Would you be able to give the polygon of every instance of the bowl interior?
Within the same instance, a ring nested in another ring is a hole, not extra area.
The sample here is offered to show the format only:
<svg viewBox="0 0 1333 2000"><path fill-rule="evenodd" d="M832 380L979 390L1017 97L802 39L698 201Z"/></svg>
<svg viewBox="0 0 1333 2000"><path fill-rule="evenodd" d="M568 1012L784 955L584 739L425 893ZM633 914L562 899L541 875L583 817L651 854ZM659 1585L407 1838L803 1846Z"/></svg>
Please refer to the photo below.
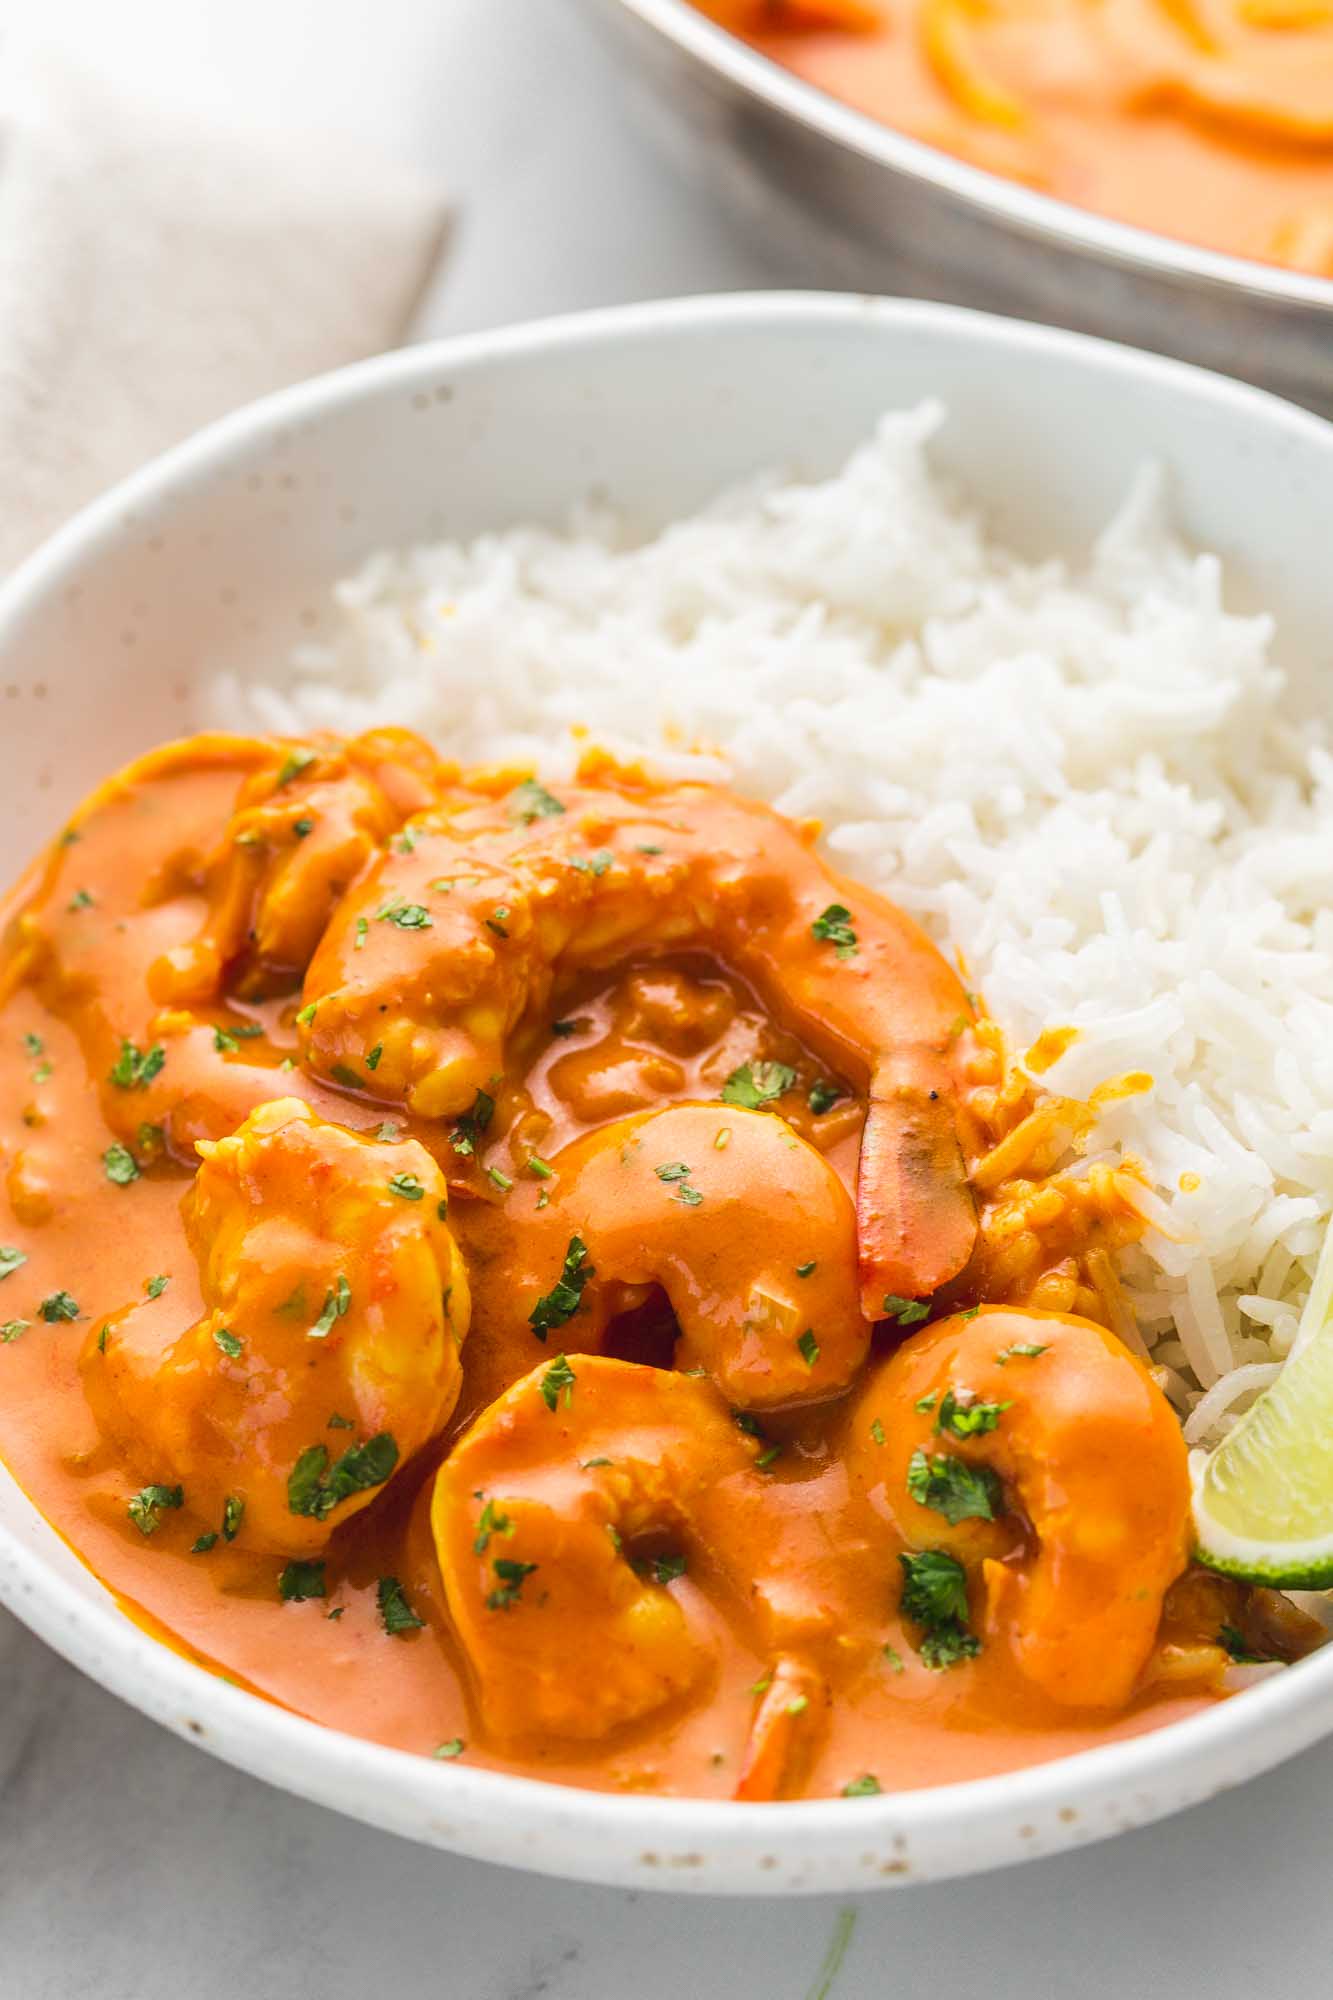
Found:
<svg viewBox="0 0 1333 2000"><path fill-rule="evenodd" d="M0 868L11 879L86 788L124 757L195 724L201 681L220 668L268 674L331 620L330 584L376 546L560 517L588 495L612 501L645 531L764 466L815 475L829 472L886 409L935 396L949 411L938 452L1006 539L1031 556L1077 552L1101 526L1145 460L1162 460L1182 531L1227 559L1231 599L1277 612L1280 650L1306 702L1318 699L1333 655L1333 575L1327 529L1333 514L1333 428L1259 393L1112 346L946 308L824 297L775 297L640 308L405 352L285 394L221 424L87 510L0 592L0 729L8 780L0 797ZM562 1795L547 1817L584 1830L555 1853L522 1847L545 1810L530 1783L459 1772L453 1793L482 1803L445 1824L412 1761L362 1744L311 1751L317 1732L203 1676L106 1613L106 1596L6 1477L0 1478L0 1590L21 1613L77 1660L179 1727L186 1697L215 1720L215 1745L253 1769L406 1832L475 1852L619 1880L644 1879L632 1836L612 1835L619 1805ZM1274 1759L1316 1730L1307 1705L1259 1751L1252 1740L1268 1691L1231 1706L1200 1742L1247 1743L1123 1807L1101 1830L1161 1811ZM767 1835L768 1811L747 1812L744 1836L718 1835L712 1886L755 1886L722 1856L777 1846L786 1881L816 1822L804 1808ZM913 1825L939 1824L934 1872L1018 1856L1011 1838L1003 1853L938 1794L903 1805ZM871 1824L860 1807L859 1832L830 1840L815 1887L837 1888L857 1879ZM996 1823L1013 1830L1057 1782L1050 1768L1001 1783ZM488 1799L528 1798L528 1834L500 1835ZM1190 1758L1146 1738L1118 1761L1125 1773ZM687 1824L717 1828L719 1812L681 1806ZM676 1823L650 1800L633 1806L645 1823ZM365 1774L392 1771L391 1800Z"/></svg>

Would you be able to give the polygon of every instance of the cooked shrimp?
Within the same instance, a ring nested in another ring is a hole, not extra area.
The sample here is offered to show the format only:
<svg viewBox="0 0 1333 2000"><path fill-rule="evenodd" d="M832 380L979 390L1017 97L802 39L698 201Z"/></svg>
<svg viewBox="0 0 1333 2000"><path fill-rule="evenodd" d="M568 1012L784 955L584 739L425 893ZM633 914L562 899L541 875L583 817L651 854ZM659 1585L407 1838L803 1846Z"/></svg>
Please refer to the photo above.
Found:
<svg viewBox="0 0 1333 2000"><path fill-rule="evenodd" d="M757 1618L762 1647L782 1657L825 1634L830 1620L812 1575L791 1574L780 1528L769 1525L772 1487L755 1465L761 1446L737 1426L716 1390L704 1380L600 1356L558 1356L536 1368L491 1405L456 1445L437 1476L431 1519L450 1616L468 1663L485 1725L499 1739L547 1734L580 1739L598 1738L690 1693L708 1677L716 1661L706 1593L717 1591L737 1616Z"/></svg>
<svg viewBox="0 0 1333 2000"><path fill-rule="evenodd" d="M513 1242L502 1291L486 1300L484 1339L496 1349L494 1373L506 1382L527 1365L549 1332L569 1351L599 1349L609 1321L639 1301L634 1288L662 1286L681 1328L674 1364L682 1370L704 1367L733 1404L754 1410L821 1400L844 1389L864 1360L870 1329L861 1314L856 1284L855 1214L843 1185L824 1158L775 1114L724 1105L697 1105L639 1114L586 1135L551 1158L549 1180L517 1182L507 1201Z"/></svg>
<svg viewBox="0 0 1333 2000"><path fill-rule="evenodd" d="M430 1155L416 1143L371 1143L319 1118L301 1101L279 1098L254 1113L233 1137L199 1146L204 1159L184 1204L186 1227L199 1262L204 1314L163 1350L161 1308L132 1306L93 1328L81 1359L85 1386L104 1426L152 1478L177 1481L193 1514L234 1528L242 1518L249 1545L303 1555L321 1548L335 1527L370 1502L394 1472L438 1432L456 1402L461 1376L459 1351L470 1317L467 1276L445 1221L446 1185Z"/></svg>
<svg viewBox="0 0 1333 2000"><path fill-rule="evenodd" d="M910 1339L868 1377L849 1416L848 1459L851 1480L912 1550L940 1549L981 1570L986 1645L1006 1645L1027 1677L1059 1703L1088 1708L1116 1708L1128 1701L1153 1649L1167 1589L1187 1564L1190 1506L1187 1454L1178 1422L1143 1364L1103 1327L1073 1317L1004 1308L986 1308L942 1321Z"/></svg>
<svg viewBox="0 0 1333 2000"><path fill-rule="evenodd" d="M706 786L655 787L589 761L581 785L554 795L530 783L511 793L506 807L449 807L418 818L337 909L306 975L303 1032L308 1063L319 1073L351 1072L368 1091L428 1117L460 1116L504 1069L508 1038L520 1020L546 1007L557 975L616 963L630 954L701 945L742 973L869 1097L858 1196L860 1279L866 1316L881 1316L885 1295L925 1296L962 1269L974 1246L977 1222L955 1124L962 1042L973 1015L958 979L918 927L884 898L835 877L811 850L812 835L764 806Z"/></svg>

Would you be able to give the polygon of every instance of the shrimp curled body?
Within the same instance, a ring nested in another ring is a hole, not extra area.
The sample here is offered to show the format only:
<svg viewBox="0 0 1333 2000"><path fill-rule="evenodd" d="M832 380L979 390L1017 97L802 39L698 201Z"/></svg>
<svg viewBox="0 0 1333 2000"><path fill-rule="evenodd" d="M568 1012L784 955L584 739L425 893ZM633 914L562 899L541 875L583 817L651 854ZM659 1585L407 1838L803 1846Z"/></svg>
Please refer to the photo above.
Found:
<svg viewBox="0 0 1333 2000"><path fill-rule="evenodd" d="M453 805L419 815L338 906L306 974L303 1029L306 1063L320 1075L351 1069L369 1092L428 1118L461 1116L504 1066L507 1040L520 1021L547 1007L557 975L614 965L637 953L704 948L734 967L869 1096L858 1199L860 1279L866 1316L879 1316L887 1292L923 1297L963 1269L976 1239L976 1218L956 1128L960 1036L973 1016L958 978L914 922L875 892L843 882L827 869L800 828L765 806L699 785L656 788L614 769L606 785L586 781L560 795L521 786L508 803ZM370 1047L379 1049L372 1073L364 1065Z"/></svg>
<svg viewBox="0 0 1333 2000"><path fill-rule="evenodd" d="M982 1570L986 1646L1007 1646L1024 1675L1058 1704L1114 1710L1128 1702L1154 1646L1166 1590L1186 1566L1190 1504L1186 1449L1178 1422L1144 1366L1106 1328L1076 1317L997 1307L948 1319L912 1338L867 1377L849 1419L848 1463L851 1481L910 1549L941 1549ZM995 1506L950 1521L943 1510L950 1460L998 1478Z"/></svg>

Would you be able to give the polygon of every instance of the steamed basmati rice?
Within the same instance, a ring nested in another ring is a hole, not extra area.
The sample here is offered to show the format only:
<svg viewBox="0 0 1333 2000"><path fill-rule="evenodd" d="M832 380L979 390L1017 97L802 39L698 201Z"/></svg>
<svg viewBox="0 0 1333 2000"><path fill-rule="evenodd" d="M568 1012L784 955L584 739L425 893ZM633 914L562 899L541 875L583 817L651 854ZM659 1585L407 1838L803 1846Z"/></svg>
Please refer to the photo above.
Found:
<svg viewBox="0 0 1333 2000"><path fill-rule="evenodd" d="M1226 613L1218 560L1184 551L1170 536L1155 478L1146 474L1080 569L1020 563L987 539L977 518L930 469L927 448L938 410L889 415L839 476L819 485L754 484L640 546L624 546L614 519L580 513L563 535L530 528L377 556L338 588L341 636L298 655L284 689L220 681L212 699L217 718L284 729L414 725L463 761L531 762L549 779L569 775L589 737L672 774L726 780L792 814L821 818L835 863L897 899L960 961L1019 1051L1045 1028L1073 1023L1080 1034L1043 1082L1076 1097L1124 1070L1149 1071L1155 1086L1104 1116L1090 1158L1136 1157L1154 1179L1153 1227L1123 1273L1139 1326L1195 1441L1218 1436L1288 1352L1333 1197L1333 758L1325 731L1284 713L1284 679L1269 659L1270 621Z"/></svg>

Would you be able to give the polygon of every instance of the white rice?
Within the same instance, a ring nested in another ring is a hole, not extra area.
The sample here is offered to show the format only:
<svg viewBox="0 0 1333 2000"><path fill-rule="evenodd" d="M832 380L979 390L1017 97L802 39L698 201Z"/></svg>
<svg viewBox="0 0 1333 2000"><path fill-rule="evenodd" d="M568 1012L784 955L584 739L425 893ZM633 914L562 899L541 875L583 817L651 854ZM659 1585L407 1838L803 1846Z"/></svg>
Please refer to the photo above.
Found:
<svg viewBox="0 0 1333 2000"><path fill-rule="evenodd" d="M550 779L570 774L586 739L649 757L661 772L724 779L790 813L821 817L835 861L909 908L967 971L1019 1051L1045 1027L1076 1024L1079 1038L1043 1081L1076 1097L1129 1068L1152 1073L1152 1094L1126 1100L1099 1125L1093 1157L1135 1156L1153 1175L1162 1225L1127 1262L1126 1287L1145 1339L1183 1407L1198 1405L1191 1441L1219 1436L1289 1350L1333 1197L1333 749L1322 728L1292 722L1269 650L1270 621L1224 612L1219 561L1181 549L1164 521L1156 479L1145 475L1080 569L1022 564L987 539L977 518L929 468L927 448L938 410L889 415L838 477L814 487L759 482L637 547L624 546L613 519L581 514L561 536L532 528L376 556L337 589L341 636L298 655L284 689L218 682L214 715L289 730L396 723L417 727L463 761L531 761Z"/></svg>

